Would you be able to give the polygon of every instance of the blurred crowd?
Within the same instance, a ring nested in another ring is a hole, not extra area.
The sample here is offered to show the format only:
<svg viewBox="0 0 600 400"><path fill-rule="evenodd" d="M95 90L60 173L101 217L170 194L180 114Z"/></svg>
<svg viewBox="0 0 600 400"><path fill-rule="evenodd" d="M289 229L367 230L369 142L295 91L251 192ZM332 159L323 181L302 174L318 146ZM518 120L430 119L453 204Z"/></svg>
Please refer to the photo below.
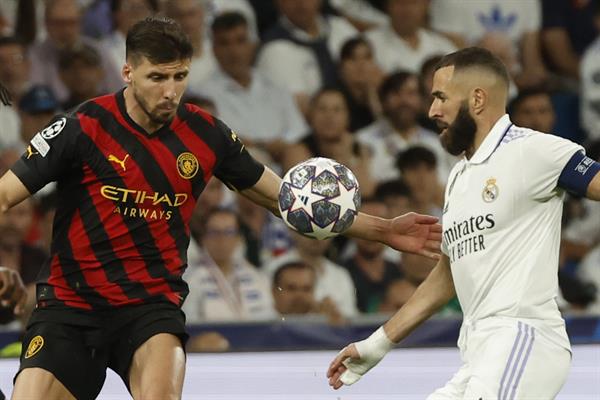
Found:
<svg viewBox="0 0 600 400"><path fill-rule="evenodd" d="M331 157L351 168L360 182L364 211L384 218L412 211L441 216L444 184L455 160L440 147L436 125L428 118L433 71L440 56L466 46L487 47L505 62L511 77L509 113L515 124L584 143L590 156L600 161L600 2L593 0L64 0L2 0L0 8L0 81L11 91L14 107L0 107L0 173L28 150L27 143L57 112L66 111L89 98L119 90L125 85L120 73L125 60L125 34L136 21L151 15L165 15L178 21L192 40L194 52L185 101L199 105L226 122L240 136L255 157L281 173L300 161L313 156ZM278 319L299 314L318 314L333 324L344 324L361 313L391 313L403 305L434 265L423 257L401 254L376 243L339 237L333 240L313 241L292 233L280 220L212 179L200 198L191 226L193 235L185 274L191 290L184 307L189 323ZM600 300L595 288L600 285L600 205L567 196L559 275L561 308L566 311L600 313ZM0 217L0 264L20 271L31 292L32 307L35 277L48 252L55 201L52 187L48 187ZM454 300L441 311L447 314L460 314L460 306ZM220 347L223 338L207 335L208 347ZM2 323L15 325L9 312L2 312Z"/></svg>

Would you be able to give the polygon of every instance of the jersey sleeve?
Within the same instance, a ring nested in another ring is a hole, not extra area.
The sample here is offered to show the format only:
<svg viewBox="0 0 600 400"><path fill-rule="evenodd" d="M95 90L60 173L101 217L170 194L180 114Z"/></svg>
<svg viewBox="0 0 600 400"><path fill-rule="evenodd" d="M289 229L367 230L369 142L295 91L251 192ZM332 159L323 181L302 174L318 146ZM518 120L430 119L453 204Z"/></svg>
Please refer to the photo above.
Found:
<svg viewBox="0 0 600 400"><path fill-rule="evenodd" d="M563 170L574 154L583 151L583 147L566 139L551 134L535 133L523 140L522 155L523 173L524 182L533 198L537 200L544 201L557 194L559 178Z"/></svg>
<svg viewBox="0 0 600 400"><path fill-rule="evenodd" d="M79 129L79 124L77 119L59 115L54 118L45 128L36 134L28 145L26 151L10 170L19 178L31 194L36 192L50 182L58 180L61 174L74 164L77 154L76 145Z"/></svg>
<svg viewBox="0 0 600 400"><path fill-rule="evenodd" d="M249 153L235 132L234 132L220 120L216 120L216 125L219 132L223 135L224 147L224 156L220 161L215 171L214 175L229 187L230 189L238 191L252 187L261 177L264 170L264 166L253 158Z"/></svg>

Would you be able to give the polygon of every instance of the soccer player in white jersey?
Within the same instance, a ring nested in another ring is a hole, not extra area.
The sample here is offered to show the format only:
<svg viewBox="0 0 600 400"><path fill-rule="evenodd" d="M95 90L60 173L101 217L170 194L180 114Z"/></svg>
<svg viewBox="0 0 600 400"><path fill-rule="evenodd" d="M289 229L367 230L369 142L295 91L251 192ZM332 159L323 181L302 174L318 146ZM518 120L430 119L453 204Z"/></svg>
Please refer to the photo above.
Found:
<svg viewBox="0 0 600 400"><path fill-rule="evenodd" d="M458 343L463 365L447 384L430 395L428 400L447 399L554 399L566 380L571 359L570 344L555 299L558 290L557 275L563 193L567 190L600 201L600 165L584 155L582 147L565 139L513 125L505 113L508 85L508 75L502 63L489 52L478 48L468 48L445 56L436 67L432 92L434 99L429 115L442 127L441 142L449 153L464 156L451 171L446 189L443 225L442 259L404 307L367 339L345 347L331 364L327 373L330 385L335 389L352 384L379 362L388 351L456 294L465 314Z"/></svg>

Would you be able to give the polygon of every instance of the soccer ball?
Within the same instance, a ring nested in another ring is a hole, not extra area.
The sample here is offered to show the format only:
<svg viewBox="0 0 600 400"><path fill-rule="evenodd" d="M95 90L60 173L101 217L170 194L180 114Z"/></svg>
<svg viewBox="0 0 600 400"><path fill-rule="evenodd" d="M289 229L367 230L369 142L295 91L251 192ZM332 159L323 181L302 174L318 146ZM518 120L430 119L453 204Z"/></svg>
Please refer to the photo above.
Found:
<svg viewBox="0 0 600 400"><path fill-rule="evenodd" d="M345 231L352 225L360 207L361 202L359 184L351 170L334 160L319 157L310 159L298 164L290 169L284 176L279 190L278 205L283 221L292 229L306 236L321 240L339 235Z"/></svg>

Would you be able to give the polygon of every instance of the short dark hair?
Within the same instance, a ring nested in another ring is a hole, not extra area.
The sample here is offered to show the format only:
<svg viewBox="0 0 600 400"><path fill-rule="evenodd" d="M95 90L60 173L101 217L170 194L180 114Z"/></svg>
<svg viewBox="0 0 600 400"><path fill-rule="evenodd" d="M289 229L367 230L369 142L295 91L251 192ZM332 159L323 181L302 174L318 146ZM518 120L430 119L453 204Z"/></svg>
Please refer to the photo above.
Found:
<svg viewBox="0 0 600 400"><path fill-rule="evenodd" d="M319 89L316 93L314 93L310 99L310 107L314 107L315 103L324 95L328 93L335 93L339 94L342 98L347 109L349 112L349 106L347 98L339 87L331 86L324 86Z"/></svg>
<svg viewBox="0 0 600 400"><path fill-rule="evenodd" d="M216 16L211 25L211 29L213 33L223 31L229 31L240 26L248 27L248 22L244 15L239 12L235 11L227 11Z"/></svg>
<svg viewBox="0 0 600 400"><path fill-rule="evenodd" d="M285 263L277 268L273 276L272 282L273 286L277 287L280 283L281 278L284 273L289 270L296 269L304 269L312 271L314 274L315 270L311 266L299 260L291 261Z"/></svg>
<svg viewBox="0 0 600 400"><path fill-rule="evenodd" d="M393 73L386 77L380 86L378 90L378 95L381 102L383 102L388 95L401 89L411 77L417 77L413 73L406 71L398 71Z"/></svg>
<svg viewBox="0 0 600 400"><path fill-rule="evenodd" d="M340 52L340 61L344 61L352 57L355 49L361 45L365 45L372 50L372 46L363 35L357 35L347 40L342 46Z"/></svg>
<svg viewBox="0 0 600 400"><path fill-rule="evenodd" d="M193 48L191 42L178 23L169 18L159 17L149 17L134 24L128 32L126 40L126 59L129 61L130 57L135 61L141 57L146 57L152 64L159 64L171 62L184 59L191 59L193 54Z"/></svg>
<svg viewBox="0 0 600 400"><path fill-rule="evenodd" d="M429 149L422 146L412 146L399 154L398 155L396 161L396 167L401 171L417 167L424 164L433 170L437 165L437 159L434 153Z"/></svg>
<svg viewBox="0 0 600 400"><path fill-rule="evenodd" d="M396 196L411 197L411 191L408 186L402 179L398 178L393 180L385 181L378 184L375 190L375 198L382 200L382 201L386 198Z"/></svg>
<svg viewBox="0 0 600 400"><path fill-rule="evenodd" d="M500 59L487 49L476 47L468 47L446 55L438 62L435 68L436 71L442 68L450 66L454 66L456 71L462 70L475 67L480 67L494 74L502 80L508 89L510 80L509 75L505 66Z"/></svg>
<svg viewBox="0 0 600 400"><path fill-rule="evenodd" d="M513 99L509 103L507 109L509 114L512 116L517 110L522 103L529 98L542 95L551 96L551 92L541 85L536 87L530 87L519 91L518 95Z"/></svg>

